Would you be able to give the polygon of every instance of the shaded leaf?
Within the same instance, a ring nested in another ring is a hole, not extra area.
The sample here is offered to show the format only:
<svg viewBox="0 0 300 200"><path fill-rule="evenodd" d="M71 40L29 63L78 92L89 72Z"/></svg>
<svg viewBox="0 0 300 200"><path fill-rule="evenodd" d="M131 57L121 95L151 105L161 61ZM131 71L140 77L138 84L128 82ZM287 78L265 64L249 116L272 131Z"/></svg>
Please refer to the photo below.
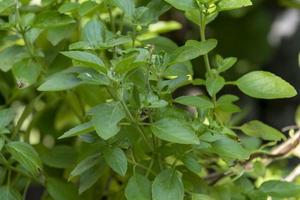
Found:
<svg viewBox="0 0 300 200"><path fill-rule="evenodd" d="M106 163L117 173L122 176L126 176L125 175L127 171L127 158L124 152L119 148L115 147L116 148L108 148L103 152Z"/></svg>
<svg viewBox="0 0 300 200"><path fill-rule="evenodd" d="M151 200L151 184L149 180L145 177L137 173L133 175L129 180L125 190L125 195L127 199L128 200Z"/></svg>
<svg viewBox="0 0 300 200"><path fill-rule="evenodd" d="M174 100L177 104L178 103L188 106L192 106L195 107L199 109L207 109L212 108L214 107L213 103L209 100L203 97L199 96L182 96L177 98Z"/></svg>
<svg viewBox="0 0 300 200"><path fill-rule="evenodd" d="M154 181L152 185L152 194L153 200L183 200L184 198L184 187L180 177L178 177L177 172L171 169L167 169L163 171L154 179Z"/></svg>
<svg viewBox="0 0 300 200"><path fill-rule="evenodd" d="M199 141L193 130L184 123L174 118L164 118L160 120L151 125L151 129L154 135L160 139L175 143L184 144L199 144Z"/></svg>

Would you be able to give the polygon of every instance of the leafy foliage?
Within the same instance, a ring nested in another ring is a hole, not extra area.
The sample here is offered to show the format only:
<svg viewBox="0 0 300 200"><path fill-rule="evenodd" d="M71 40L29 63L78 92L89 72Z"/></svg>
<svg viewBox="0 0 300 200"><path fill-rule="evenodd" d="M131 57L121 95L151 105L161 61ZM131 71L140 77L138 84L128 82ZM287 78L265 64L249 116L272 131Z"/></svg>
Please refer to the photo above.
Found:
<svg viewBox="0 0 300 200"><path fill-rule="evenodd" d="M223 57L216 52L217 39L206 39L206 26L216 18L220 12L251 6L251 0L157 0L149 1L119 0L95 1L42 1L35 6L29 1L0 0L0 34L4 35L0 40L0 94L4 102L0 106L0 200L19 200L33 182L45 187L43 199L63 200L98 199L159 200L264 199L295 198L299 196L299 184L280 180L274 175L270 181L266 176L267 165L272 161L264 159L276 157L270 148L287 139L283 133L258 120L237 124L236 115L242 110L237 103L240 97L225 93L227 85L236 87L243 93L251 97L265 99L277 99L294 97L297 93L293 86L278 76L266 71L254 71L245 74L236 80L228 80L226 73L240 61L235 57ZM200 28L200 38L189 40L179 47L169 39L159 34L181 26L176 22L161 22L158 17L172 8L179 11ZM188 85L193 85L201 89L201 94L174 97L174 91ZM193 70L197 67L206 72L196 77ZM204 62L196 64L200 56Z"/></svg>

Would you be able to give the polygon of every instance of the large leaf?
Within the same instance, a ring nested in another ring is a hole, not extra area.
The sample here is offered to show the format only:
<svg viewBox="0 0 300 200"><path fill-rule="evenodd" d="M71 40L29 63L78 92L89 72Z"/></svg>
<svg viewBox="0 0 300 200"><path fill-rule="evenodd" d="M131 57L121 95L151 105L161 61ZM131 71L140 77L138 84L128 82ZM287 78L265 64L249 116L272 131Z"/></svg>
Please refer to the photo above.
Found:
<svg viewBox="0 0 300 200"><path fill-rule="evenodd" d="M131 17L133 17L135 10L134 0L111 0L115 6L119 7L124 12L126 16Z"/></svg>
<svg viewBox="0 0 300 200"><path fill-rule="evenodd" d="M170 55L170 60L169 65L180 63L184 62L189 61L198 57L202 55L206 54L215 48L217 44L217 40L213 39L211 39L201 42L193 40L190 40L185 43L185 45L178 48Z"/></svg>
<svg viewBox="0 0 300 200"><path fill-rule="evenodd" d="M42 168L42 164L38 154L32 146L26 143L22 142L9 142L6 146L7 151L11 154L13 158L17 161L29 172L34 175L38 174L39 170Z"/></svg>
<svg viewBox="0 0 300 200"><path fill-rule="evenodd" d="M230 10L239 8L249 6L253 5L252 4L251 0L221 0L218 4L219 9L222 10Z"/></svg>
<svg viewBox="0 0 300 200"><path fill-rule="evenodd" d="M165 0L166 2L170 4L177 9L185 11L188 11L194 8L197 8L196 2L193 0L181 0L183 1L179 0Z"/></svg>
<svg viewBox="0 0 300 200"><path fill-rule="evenodd" d="M197 96L183 96L175 99L175 102L188 106L192 106L197 108L200 109L206 109L213 108L214 106L214 104L209 100L203 97Z"/></svg>
<svg viewBox="0 0 300 200"><path fill-rule="evenodd" d="M9 186L1 186L0 189L0 199L3 200L21 200L23 199L19 192L18 191L14 189Z"/></svg>
<svg viewBox="0 0 300 200"><path fill-rule="evenodd" d="M270 181L265 182L260 186L259 190L268 195L274 197L279 198L298 197L300 196L300 185L293 183L282 181L276 180L272 180Z"/></svg>
<svg viewBox="0 0 300 200"><path fill-rule="evenodd" d="M80 51L64 51L66 52L62 52L62 54L72 59L80 62L88 66L90 66L96 69L96 70L105 71L106 71L103 61L98 57L95 55L91 53Z"/></svg>
<svg viewBox="0 0 300 200"><path fill-rule="evenodd" d="M81 199L78 194L76 187L71 183L67 183L67 182L56 178L52 178L48 177L47 179L46 188L48 193L49 193L53 200L67 200L65 199L79 200Z"/></svg>
<svg viewBox="0 0 300 200"><path fill-rule="evenodd" d="M184 198L184 187L180 177L178 177L177 172L171 169L167 169L163 171L155 178L155 179L152 185L152 194L153 200L183 200Z"/></svg>
<svg viewBox="0 0 300 200"><path fill-rule="evenodd" d="M186 124L174 118L165 118L155 122L152 126L151 124L151 129L154 134L154 135L163 140L164 140L175 143L184 144L199 144L199 141L193 130Z"/></svg>
<svg viewBox="0 0 300 200"><path fill-rule="evenodd" d="M259 137L265 140L277 141L283 139L285 139L285 136L279 131L257 120L254 120L244 124L240 127L242 131L246 134L250 136Z"/></svg>
<svg viewBox="0 0 300 200"><path fill-rule="evenodd" d="M120 131L120 126L119 128L118 124L125 116L125 114L119 102L115 102L113 103L107 103L101 104L96 107L92 110L92 122L95 128L98 135L105 140L109 139L115 135Z"/></svg>
<svg viewBox="0 0 300 200"><path fill-rule="evenodd" d="M93 186L99 179L103 174L104 170L103 169L103 164L102 166L96 165L81 174L80 178L79 193L81 194Z"/></svg>
<svg viewBox="0 0 300 200"><path fill-rule="evenodd" d="M213 151L222 157L229 158L237 159L242 160L248 159L249 155L249 152L244 148L243 148L241 144L233 140L226 137L227 136L222 136L221 138L212 143L212 147Z"/></svg>
<svg viewBox="0 0 300 200"><path fill-rule="evenodd" d="M149 180L145 177L137 173L133 175L129 180L125 190L125 195L127 199L128 200L151 200L151 184Z"/></svg>
<svg viewBox="0 0 300 200"><path fill-rule="evenodd" d="M40 91L60 91L70 89L82 84L82 83L81 79L77 78L75 74L69 73L57 73L48 78L38 89Z"/></svg>
<svg viewBox="0 0 300 200"><path fill-rule="evenodd" d="M292 86L287 82L279 77L269 72L261 71L253 71L243 76L235 82L240 90L246 94L252 97L266 99L270 99L287 98L295 96L297 93L293 86Z"/></svg>
<svg viewBox="0 0 300 200"><path fill-rule="evenodd" d="M127 158L124 152L119 148L115 147L116 148L108 148L103 152L106 163L117 173L122 176L126 176L125 175L127 171Z"/></svg>

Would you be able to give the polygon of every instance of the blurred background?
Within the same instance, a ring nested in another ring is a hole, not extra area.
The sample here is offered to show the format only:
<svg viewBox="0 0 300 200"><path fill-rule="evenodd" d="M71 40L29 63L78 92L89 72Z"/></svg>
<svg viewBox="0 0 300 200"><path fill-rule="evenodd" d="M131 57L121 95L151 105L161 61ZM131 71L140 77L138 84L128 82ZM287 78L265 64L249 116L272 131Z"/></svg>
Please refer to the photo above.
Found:
<svg viewBox="0 0 300 200"><path fill-rule="evenodd" d="M225 12L219 15L217 19L209 24L207 30L208 38L218 38L218 48L214 51L225 57L232 56L239 58L237 65L225 74L228 80L235 80L243 74L250 71L259 69L269 71L276 74L289 82L300 92L300 72L298 56L300 51L300 1L296 0L253 0L254 6L235 11ZM259 119L279 129L291 125L295 124L295 112L300 102L299 95L291 99L279 100L259 100L247 97L233 87L227 89L226 93L236 93L242 96L240 103L243 109L242 116L248 116L242 119L242 117L236 120ZM181 45L188 39L199 38L197 27L185 19L183 15L179 11L171 10L162 19L179 21L182 25L182 29L167 34L165 35ZM195 75L202 78L205 74L201 71L203 65L201 59L194 63L194 67ZM176 91L180 93L184 91Z"/></svg>

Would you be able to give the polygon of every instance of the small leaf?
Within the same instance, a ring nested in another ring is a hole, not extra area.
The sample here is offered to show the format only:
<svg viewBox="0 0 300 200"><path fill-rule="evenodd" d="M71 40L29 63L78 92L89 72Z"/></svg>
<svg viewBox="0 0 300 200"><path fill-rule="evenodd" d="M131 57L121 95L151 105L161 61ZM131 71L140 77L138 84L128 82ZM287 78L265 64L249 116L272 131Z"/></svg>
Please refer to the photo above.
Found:
<svg viewBox="0 0 300 200"><path fill-rule="evenodd" d="M199 109L206 109L213 108L214 106L214 105L211 101L206 98L199 96L182 96L177 98L176 97L175 102L178 103L188 106L192 106L195 107Z"/></svg>
<svg viewBox="0 0 300 200"><path fill-rule="evenodd" d="M183 200L184 198L184 187L181 178L179 178L175 170L169 169L167 169L163 171L154 179L154 181L152 185L152 194L153 200Z"/></svg>
<svg viewBox="0 0 300 200"><path fill-rule="evenodd" d="M116 64L115 68L115 72L122 74L124 74L131 71L132 70L140 66L145 62L135 62L136 58L136 56L131 56L126 58L125 58L121 60L117 63Z"/></svg>
<svg viewBox="0 0 300 200"><path fill-rule="evenodd" d="M224 87L225 83L225 82L224 78L218 75L215 76L217 77L208 77L206 80L206 86L207 90L210 95L211 96L215 95Z"/></svg>
<svg viewBox="0 0 300 200"><path fill-rule="evenodd" d="M282 139L286 139L286 138L282 133L275 129L257 120L254 120L244 124L240 127L242 132L243 131L246 134L250 136L259 137L265 140L278 141Z"/></svg>
<svg viewBox="0 0 300 200"><path fill-rule="evenodd" d="M105 140L106 140L114 136L119 132L120 128L117 124L125 117L125 113L121 107L120 103L116 102L112 103L109 103L101 104L96 107L92 110L92 122L95 128L98 135Z"/></svg>
<svg viewBox="0 0 300 200"><path fill-rule="evenodd" d="M133 0L111 0L114 5L120 8L124 12L126 16L131 17L133 17L135 11L135 7L134 2Z"/></svg>
<svg viewBox="0 0 300 200"><path fill-rule="evenodd" d="M78 194L76 187L72 183L68 183L57 178L55 178L47 177L47 181L46 186L47 191L52 198L54 200L67 200L65 199L79 200L81 199Z"/></svg>
<svg viewBox="0 0 300 200"><path fill-rule="evenodd" d="M170 55L170 61L168 65L189 61L198 57L206 54L212 50L217 46L217 40L213 39L211 39L201 42L193 40L190 40L185 43L185 45L178 48Z"/></svg>
<svg viewBox="0 0 300 200"><path fill-rule="evenodd" d="M95 71L91 71L89 72L85 72L80 74L78 77L79 78L85 83L87 84L98 85L104 85L108 86L110 83L110 82L109 78L105 75L101 73Z"/></svg>
<svg viewBox="0 0 300 200"><path fill-rule="evenodd" d="M145 177L137 173L133 175L129 180L125 190L125 195L127 200L151 200L151 184L149 180Z"/></svg>
<svg viewBox="0 0 300 200"><path fill-rule="evenodd" d="M253 71L243 76L235 82L240 90L246 94L250 96L255 98L270 99L289 98L295 96L297 93L293 86L292 86L287 82L279 77L269 72L261 71Z"/></svg>
<svg viewBox="0 0 300 200"><path fill-rule="evenodd" d="M101 59L95 55L91 53L80 51L68 51L64 52L60 52L64 55L72 59L84 63L82 64L87 64L85 65L90 66L97 70L103 71L105 72L106 70L104 66L106 66L105 65Z"/></svg>
<svg viewBox="0 0 300 200"><path fill-rule="evenodd" d="M227 136L222 136L221 138L212 143L212 148L214 152L215 152L222 157L224 157L242 160L248 159L249 155L249 153L246 149L242 147L242 145L235 141L226 137Z"/></svg>
<svg viewBox="0 0 300 200"><path fill-rule="evenodd" d="M60 139L72 137L77 136L90 132L94 130L93 124L91 122L87 122L82 124L81 124L71 129L66 132L61 136L58 138Z"/></svg>
<svg viewBox="0 0 300 200"><path fill-rule="evenodd" d="M32 146L26 143L22 142L9 142L6 146L7 151L11 154L13 158L17 161L28 171L32 174L34 175L38 174L39 170L42 169L42 164L38 154Z"/></svg>
<svg viewBox="0 0 300 200"><path fill-rule="evenodd" d="M127 171L127 158L124 152L119 148L115 147L116 148L108 148L103 152L106 163L117 173L122 176L126 176L125 175Z"/></svg>
<svg viewBox="0 0 300 200"><path fill-rule="evenodd" d="M86 1L84 2L80 5L78 10L79 14L81 17L86 15L92 12L98 8L99 8L97 3L93 1Z"/></svg>
<svg viewBox="0 0 300 200"><path fill-rule="evenodd" d="M219 9L222 10L228 10L237 9L242 7L251 6L252 4L251 0L221 0L218 4Z"/></svg>
<svg viewBox="0 0 300 200"><path fill-rule="evenodd" d="M70 177L72 177L80 175L89 169L93 167L99 163L100 163L100 154L98 153L90 156L89 156L83 160L74 168L70 174Z"/></svg>
<svg viewBox="0 0 300 200"><path fill-rule="evenodd" d="M294 183L276 180L272 180L265 182L260 186L259 190L268 195L274 197L278 198L299 197L300 195L300 185Z"/></svg>
<svg viewBox="0 0 300 200"><path fill-rule="evenodd" d="M1 152L5 144L5 140L4 139L0 137L0 152Z"/></svg>
<svg viewBox="0 0 300 200"><path fill-rule="evenodd" d="M229 57L224 59L220 56L218 54L216 58L218 69L216 70L220 73L228 70L229 69L237 62L237 58L233 57Z"/></svg>
<svg viewBox="0 0 300 200"><path fill-rule="evenodd" d="M59 12L63 14L66 13L72 12L76 10L77 10L77 9L79 6L79 4L74 2L65 2L67 3L63 3L58 9Z"/></svg>
<svg viewBox="0 0 300 200"><path fill-rule="evenodd" d="M0 199L3 200L21 200L23 199L19 192L13 188L12 188L9 186L1 186L0 189Z"/></svg>
<svg viewBox="0 0 300 200"><path fill-rule="evenodd" d="M194 0L186 0L182 1L174 0L165 0L166 2L170 4L174 7L179 10L186 11L193 10L191 9L197 8L197 6Z"/></svg>
<svg viewBox="0 0 300 200"><path fill-rule="evenodd" d="M69 73L58 73L51 76L40 86L38 88L39 91L60 91L70 89L82 84L82 81L73 74Z"/></svg>
<svg viewBox="0 0 300 200"><path fill-rule="evenodd" d="M26 60L22 60L21 62L16 63L13 67L12 71L16 80L17 84L19 88L25 88L35 83L37 80L40 74L41 70L41 66L37 63L30 59Z"/></svg>
<svg viewBox="0 0 300 200"><path fill-rule="evenodd" d="M184 144L199 144L199 140L192 129L185 124L174 118L165 118L155 122L152 126L151 124L151 129L154 135L163 140L164 140L175 143Z"/></svg>

